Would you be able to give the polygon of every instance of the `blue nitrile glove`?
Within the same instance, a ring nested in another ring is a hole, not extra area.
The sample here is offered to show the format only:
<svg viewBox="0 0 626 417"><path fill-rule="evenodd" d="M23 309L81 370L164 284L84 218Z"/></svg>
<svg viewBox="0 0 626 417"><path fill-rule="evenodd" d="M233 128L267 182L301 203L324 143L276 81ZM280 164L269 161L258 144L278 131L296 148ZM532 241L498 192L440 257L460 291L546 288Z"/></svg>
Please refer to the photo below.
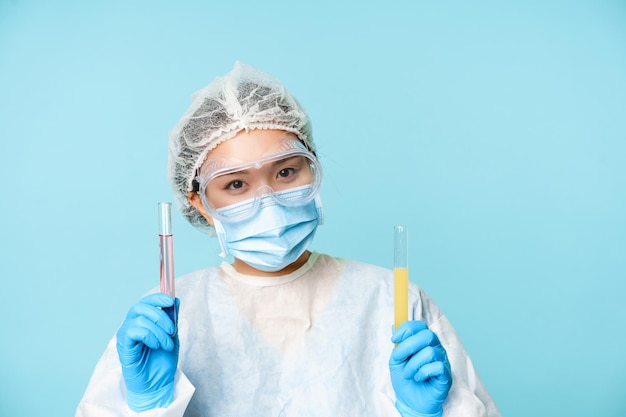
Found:
<svg viewBox="0 0 626 417"><path fill-rule="evenodd" d="M421 321L406 321L392 335L391 341L398 344L392 352L389 362L392 383L396 396L396 406L403 417L416 416L440 416L444 413L442 407L452 384L452 375L446 352L436 335Z"/></svg>
<svg viewBox="0 0 626 417"><path fill-rule="evenodd" d="M178 311L180 301L162 293L156 293L144 297L129 310L125 320L117 333L117 349L127 390L127 400L130 408L137 412L159 407L166 407L173 401L174 393L174 379L178 361L179 345L177 333L173 322L166 312L161 309L175 304Z"/></svg>

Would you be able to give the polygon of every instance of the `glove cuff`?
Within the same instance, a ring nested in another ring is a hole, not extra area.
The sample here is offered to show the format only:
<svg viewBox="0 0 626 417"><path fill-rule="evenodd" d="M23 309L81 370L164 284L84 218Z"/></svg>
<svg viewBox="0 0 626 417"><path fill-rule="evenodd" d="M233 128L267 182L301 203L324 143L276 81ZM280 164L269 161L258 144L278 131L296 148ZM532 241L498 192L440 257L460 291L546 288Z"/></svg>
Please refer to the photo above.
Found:
<svg viewBox="0 0 626 417"><path fill-rule="evenodd" d="M443 413L443 408L439 406L439 411L432 413L424 413L418 412L412 409L406 405L400 400L396 400L396 408L400 413L402 417L442 417Z"/></svg>
<svg viewBox="0 0 626 417"><path fill-rule="evenodd" d="M174 399L174 381L157 390L153 390L148 392L138 393L128 390L127 389L126 396L129 408L136 412L141 412L156 408L164 408L170 405Z"/></svg>

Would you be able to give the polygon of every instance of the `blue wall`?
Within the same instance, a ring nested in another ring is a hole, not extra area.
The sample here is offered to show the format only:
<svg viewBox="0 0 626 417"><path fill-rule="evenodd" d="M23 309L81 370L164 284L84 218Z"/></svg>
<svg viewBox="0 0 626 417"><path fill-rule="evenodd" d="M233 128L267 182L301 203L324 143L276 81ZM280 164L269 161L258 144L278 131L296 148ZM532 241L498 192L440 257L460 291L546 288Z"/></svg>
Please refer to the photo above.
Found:
<svg viewBox="0 0 626 417"><path fill-rule="evenodd" d="M99 356L131 304L158 282L157 202L172 199L165 177L167 133L186 109L191 93L230 69L236 58L279 77L309 110L326 175L322 196L327 216L313 249L392 267L392 225L402 223L410 227L410 277L429 292L456 326L486 385L506 416L622 416L626 414L626 324L626 56L626 4L622 1L466 1L304 2L112 1L108 2L0 0L0 159L3 243L0 336L0 416L72 416ZM175 217L176 267L179 274L218 263L216 243Z"/></svg>

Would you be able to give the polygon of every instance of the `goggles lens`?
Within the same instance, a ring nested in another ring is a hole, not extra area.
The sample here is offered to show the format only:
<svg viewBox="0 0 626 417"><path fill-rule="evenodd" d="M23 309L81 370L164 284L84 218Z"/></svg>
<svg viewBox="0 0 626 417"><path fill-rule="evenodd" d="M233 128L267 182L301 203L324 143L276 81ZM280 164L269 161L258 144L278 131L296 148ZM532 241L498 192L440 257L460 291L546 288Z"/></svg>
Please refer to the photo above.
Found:
<svg viewBox="0 0 626 417"><path fill-rule="evenodd" d="M322 174L317 158L298 140L290 138L280 142L261 158L250 162L245 162L221 159L207 159L200 170L200 175L196 178L200 185L200 195L204 205L210 215L223 221L237 221L252 216L261 205L275 203L294 206L302 205L315 197L321 184Z"/></svg>

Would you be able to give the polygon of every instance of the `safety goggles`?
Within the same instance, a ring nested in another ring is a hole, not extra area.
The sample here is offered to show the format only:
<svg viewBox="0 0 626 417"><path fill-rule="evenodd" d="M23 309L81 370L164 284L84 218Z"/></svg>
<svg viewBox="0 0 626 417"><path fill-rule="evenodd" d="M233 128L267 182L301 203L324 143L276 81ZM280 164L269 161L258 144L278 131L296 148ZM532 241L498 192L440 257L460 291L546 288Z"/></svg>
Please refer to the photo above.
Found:
<svg viewBox="0 0 626 417"><path fill-rule="evenodd" d="M315 198L321 184L322 176L321 167L314 154L310 151L297 138L289 138L277 143L260 158L253 161L240 161L217 158L208 158L203 164L195 181L199 185L198 190L204 206L211 216L222 221L237 221L248 218L253 215L265 204L281 204L287 206L299 206Z"/></svg>

